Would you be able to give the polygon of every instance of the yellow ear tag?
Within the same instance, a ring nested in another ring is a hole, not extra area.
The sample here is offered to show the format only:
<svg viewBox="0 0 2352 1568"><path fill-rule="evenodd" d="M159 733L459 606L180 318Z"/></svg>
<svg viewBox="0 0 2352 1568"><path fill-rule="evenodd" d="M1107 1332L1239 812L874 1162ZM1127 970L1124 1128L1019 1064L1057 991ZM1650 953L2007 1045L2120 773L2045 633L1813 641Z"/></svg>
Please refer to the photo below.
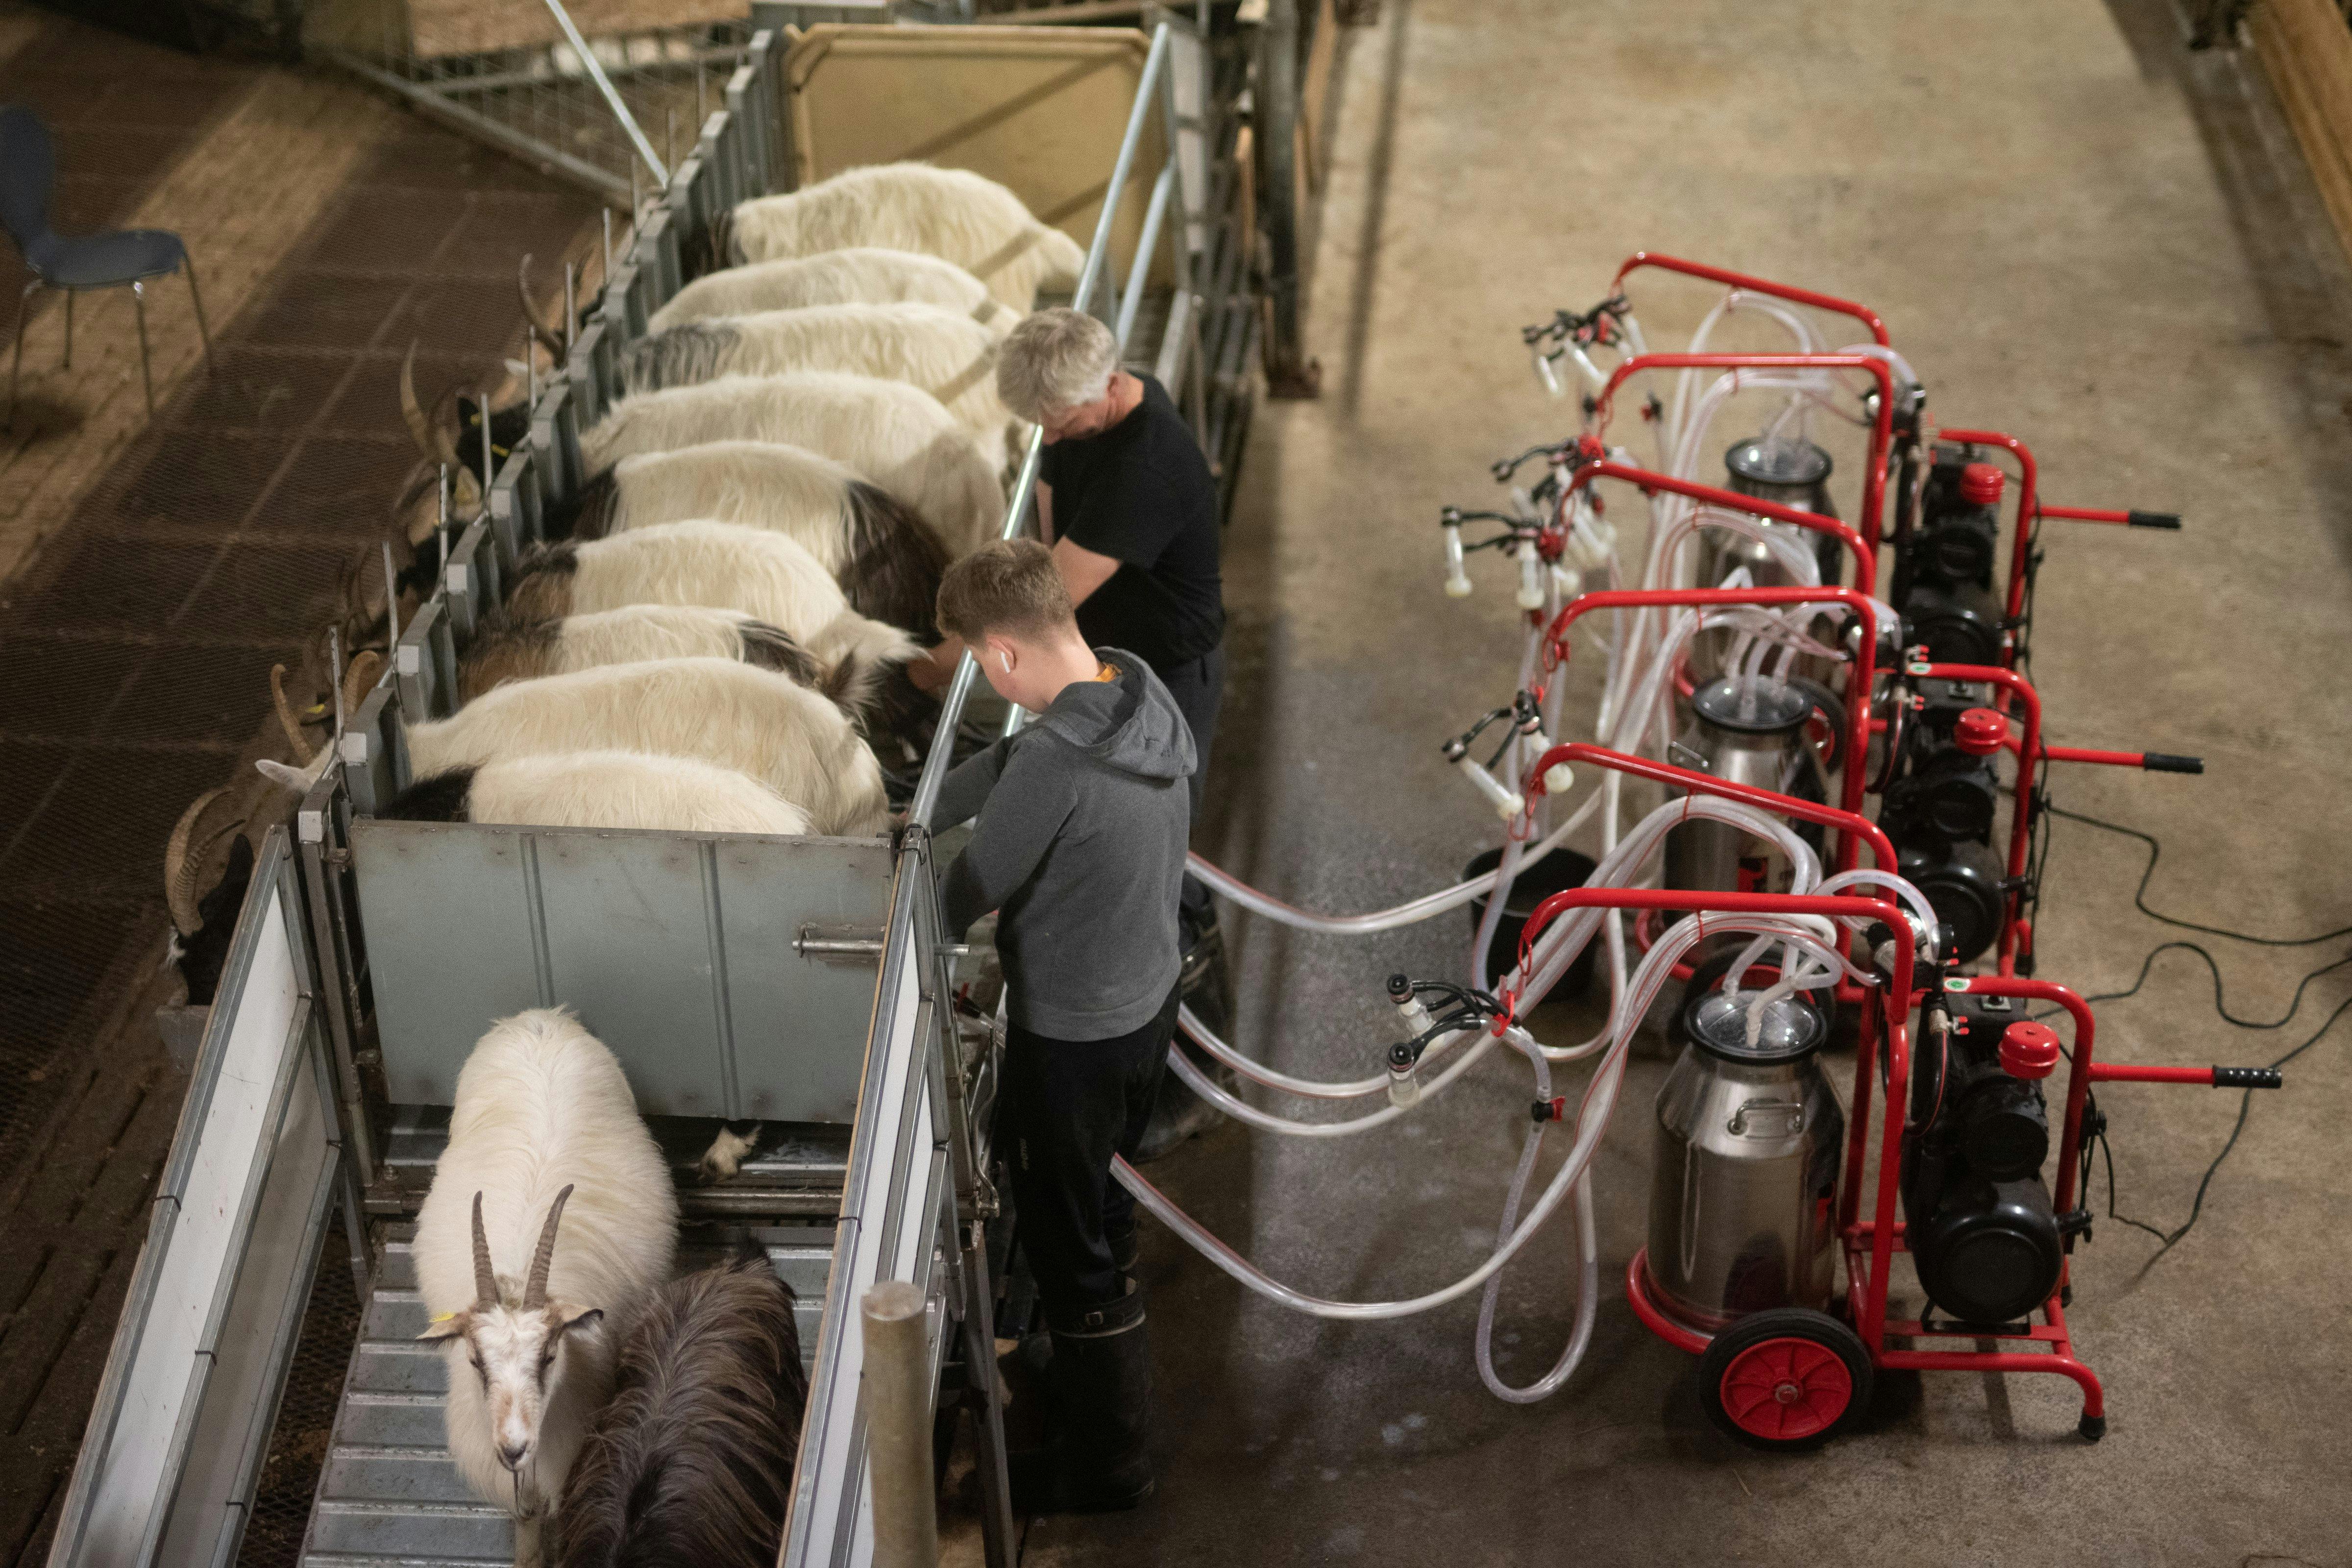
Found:
<svg viewBox="0 0 2352 1568"><path fill-rule="evenodd" d="M430 1323L436 1324L451 1321L457 1314L453 1311L432 1316L429 1320Z"/></svg>

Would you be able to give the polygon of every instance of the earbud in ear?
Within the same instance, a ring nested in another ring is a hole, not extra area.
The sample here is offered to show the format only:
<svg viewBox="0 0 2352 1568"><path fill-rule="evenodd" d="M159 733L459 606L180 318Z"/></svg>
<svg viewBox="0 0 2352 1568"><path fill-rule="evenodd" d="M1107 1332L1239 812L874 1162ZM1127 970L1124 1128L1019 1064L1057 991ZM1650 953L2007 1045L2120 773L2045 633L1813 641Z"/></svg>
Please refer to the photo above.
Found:
<svg viewBox="0 0 2352 1568"><path fill-rule="evenodd" d="M1003 673L1010 674L1010 668L1009 655L1000 651L1000 667Z"/></svg>

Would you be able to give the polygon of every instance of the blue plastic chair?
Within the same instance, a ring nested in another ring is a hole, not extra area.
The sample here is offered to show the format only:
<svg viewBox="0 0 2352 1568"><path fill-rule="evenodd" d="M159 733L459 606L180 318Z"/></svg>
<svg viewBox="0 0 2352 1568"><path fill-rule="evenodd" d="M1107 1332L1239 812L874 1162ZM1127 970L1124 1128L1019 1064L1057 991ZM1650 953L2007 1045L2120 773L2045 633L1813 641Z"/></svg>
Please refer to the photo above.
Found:
<svg viewBox="0 0 2352 1568"><path fill-rule="evenodd" d="M49 208L57 163L48 130L29 108L0 107L0 225L14 241L33 276L20 295L6 421L13 426L26 327L32 293L44 286L66 294L64 368L70 368L73 297L79 291L128 286L134 294L147 408L152 419L154 408L144 308L144 280L175 272L185 272L208 366L213 355L192 259L179 236L166 230L126 229L71 237L58 236L49 226Z"/></svg>

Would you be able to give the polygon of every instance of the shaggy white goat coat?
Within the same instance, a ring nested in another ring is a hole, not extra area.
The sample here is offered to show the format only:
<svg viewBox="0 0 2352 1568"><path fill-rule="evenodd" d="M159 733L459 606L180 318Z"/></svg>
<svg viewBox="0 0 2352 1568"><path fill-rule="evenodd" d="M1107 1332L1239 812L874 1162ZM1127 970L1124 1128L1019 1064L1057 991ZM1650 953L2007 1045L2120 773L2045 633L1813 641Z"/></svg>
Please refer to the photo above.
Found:
<svg viewBox="0 0 2352 1568"><path fill-rule="evenodd" d="M565 542L524 554L509 574L507 605L520 619L561 619L635 605L682 605L734 610L785 632L820 664L842 674L841 690L859 690L920 651L910 635L856 613L831 573L809 551L781 532L698 519L637 529L600 540Z"/></svg>
<svg viewBox="0 0 2352 1568"><path fill-rule="evenodd" d="M584 490L571 537L585 540L678 521L709 520L776 531L802 545L832 574L855 610L889 625L921 633L931 629L939 582L948 562L946 546L936 530L897 499L840 464L801 447L780 444L730 441L626 458Z"/></svg>
<svg viewBox="0 0 2352 1568"><path fill-rule="evenodd" d="M619 373L625 393L633 395L707 382L727 374L772 375L808 371L842 373L907 383L927 391L952 413L991 464L1002 470L1011 444L1026 440L1027 427L1001 402L995 378L996 335L965 313L924 302L814 306L695 321L646 336L627 346L619 356Z"/></svg>
<svg viewBox="0 0 2352 1568"><path fill-rule="evenodd" d="M562 1187L574 1188L561 1221L548 1281L549 1299L604 1311L603 1321L565 1335L562 1373L541 1419L533 1477L543 1497L556 1498L594 1414L611 1394L614 1356L645 1304L672 1274L678 1213L669 1169L637 1113L626 1078L612 1053L563 1008L531 1010L496 1023L477 1045L459 1073L447 1140L418 1220L413 1248L423 1302L434 1315L459 1312L477 1301L470 1223L474 1194L481 1192L484 1229L503 1300L518 1302L549 1209ZM460 1339L443 1350L449 1372L446 1415L450 1451L468 1486L485 1500L511 1504L514 1482L498 1460L479 1384Z"/></svg>
<svg viewBox="0 0 2352 1568"><path fill-rule="evenodd" d="M647 603L516 626L500 617L485 624L467 648L458 668L459 700L467 701L499 684L616 664L679 658L711 657L734 659L788 675L805 685L818 685L823 673L813 655L791 634L740 611L696 605Z"/></svg>
<svg viewBox="0 0 2352 1568"><path fill-rule="evenodd" d="M859 247L724 269L691 281L649 319L649 330L656 332L697 320L822 305L920 301L961 311L1001 335L1020 319L1021 312L995 300L980 279L949 260L917 252L870 247Z"/></svg>
<svg viewBox="0 0 2352 1568"><path fill-rule="evenodd" d="M730 216L730 248L736 261L756 263L859 247L881 247L933 255L960 265L982 279L998 300L1020 312L1031 310L1040 287L1074 289L1085 262L1085 250L1069 236L1037 222L1013 191L975 173L914 163L897 163L853 168L797 192L752 199L735 207Z"/></svg>
<svg viewBox="0 0 2352 1568"><path fill-rule="evenodd" d="M727 659L688 658L606 667L500 686L444 720L411 725L406 734L414 777L423 778L465 765L478 766L516 757L608 749L644 752L697 759L750 774L804 813L815 833L862 837L881 831L888 811L878 762L847 719L830 700L782 676Z"/></svg>
<svg viewBox="0 0 2352 1568"><path fill-rule="evenodd" d="M1002 479L952 415L922 389L898 382L838 374L809 372L766 377L722 377L714 381L623 399L580 439L587 468L593 475L627 458L729 440L791 443L843 463L904 503L938 529L951 552L960 555L1000 532L1006 505Z"/></svg>
<svg viewBox="0 0 2352 1568"><path fill-rule="evenodd" d="M758 441L728 440L626 458L611 470L613 497L604 516L583 520L576 537L601 537L643 527L694 520L709 520L770 530L792 538L836 575L853 560L856 522L852 510L852 488L864 478L848 466L799 446Z"/></svg>
<svg viewBox="0 0 2352 1568"><path fill-rule="evenodd" d="M453 775L420 781L420 787L396 797L380 816L388 819L466 821L506 825L803 837L811 831L806 815L745 773L687 758L616 751L589 751L498 761L472 771L462 791L435 787ZM434 810L419 799L432 795Z"/></svg>

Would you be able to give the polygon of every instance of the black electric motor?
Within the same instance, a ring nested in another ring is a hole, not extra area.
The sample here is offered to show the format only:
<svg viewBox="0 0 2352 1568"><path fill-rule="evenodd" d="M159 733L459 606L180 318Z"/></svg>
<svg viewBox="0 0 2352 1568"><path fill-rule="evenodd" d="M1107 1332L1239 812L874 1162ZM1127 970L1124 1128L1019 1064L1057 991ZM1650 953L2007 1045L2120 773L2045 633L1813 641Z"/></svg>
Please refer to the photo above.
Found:
<svg viewBox="0 0 2352 1568"><path fill-rule="evenodd" d="M2024 1319L2058 1289L2066 1235L2041 1172L2051 1143L2048 1110L2039 1081L2012 1075L2003 1065L2000 1042L2011 1025L2023 1023L2022 1012L2012 998L1953 994L1932 995L1923 1006L1912 1082L1911 1129L1904 1136L1901 1181L1907 1239L1923 1289L1935 1307L1965 1324L2004 1324Z"/></svg>
<svg viewBox="0 0 2352 1568"><path fill-rule="evenodd" d="M1935 662L1989 665L1999 662L2004 630L2004 608L1992 589L1999 553L1999 511L2007 477L1995 466L1979 460L1974 446L1938 446L1933 448L1916 517L1897 533L1890 600L1905 619L1907 647L1925 646Z"/></svg>
<svg viewBox="0 0 2352 1568"><path fill-rule="evenodd" d="M1999 933L2007 894L2004 862L1990 843L1996 822L1999 785L1991 757L1961 746L1958 734L1962 714L1983 704L1982 689L1951 680L1929 679L1894 689L1894 701L1907 703L1878 819L1898 852L1898 870L1928 898L1948 937L1951 961L1967 963L1987 951Z"/></svg>

